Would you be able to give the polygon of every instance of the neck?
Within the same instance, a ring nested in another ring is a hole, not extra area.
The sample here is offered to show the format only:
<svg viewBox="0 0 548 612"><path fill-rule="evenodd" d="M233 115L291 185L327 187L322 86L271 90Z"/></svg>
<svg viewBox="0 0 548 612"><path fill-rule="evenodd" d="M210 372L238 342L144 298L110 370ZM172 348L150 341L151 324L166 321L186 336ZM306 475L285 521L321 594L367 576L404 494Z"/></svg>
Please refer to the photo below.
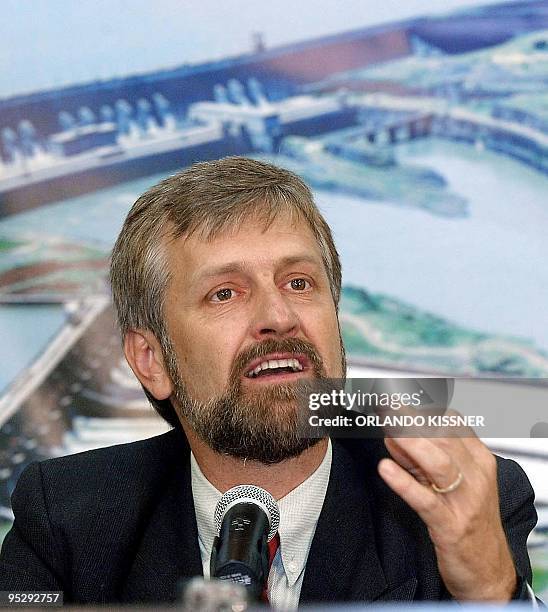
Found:
<svg viewBox="0 0 548 612"><path fill-rule="evenodd" d="M258 462L240 459L215 452L197 436L187 423L183 421L182 425L188 440L190 447L203 474L212 485L222 493L235 486L242 484L252 484L267 490L276 500L280 499L302 483L318 468L325 456L328 445L327 439L323 439L296 457L274 464L265 464Z"/></svg>

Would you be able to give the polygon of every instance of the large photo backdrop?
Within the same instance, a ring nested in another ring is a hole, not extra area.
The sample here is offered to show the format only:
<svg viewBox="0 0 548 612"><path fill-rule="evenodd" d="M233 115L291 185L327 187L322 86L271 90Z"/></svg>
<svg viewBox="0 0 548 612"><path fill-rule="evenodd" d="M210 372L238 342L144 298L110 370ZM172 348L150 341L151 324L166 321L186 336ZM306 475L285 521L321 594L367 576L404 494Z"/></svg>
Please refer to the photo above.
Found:
<svg viewBox="0 0 548 612"><path fill-rule="evenodd" d="M295 171L313 188L317 203L331 226L344 263L341 323L352 376L412 373L419 375L505 378L546 389L548 409L548 243L548 2L444 2L444 14L434 1L384 2L304 2L292 7L284 0L267 9L246 1L214 2L100 2L77 5L64 0L47 3L12 2L0 29L6 47L0 85L0 330L4 348L0 378L0 540L12 521L9 497L22 470L32 461L153 435L167 428L154 414L124 360L109 301L107 271L110 248L132 203L149 185L196 161L236 154L267 160ZM535 438L490 440L493 449L520 461L536 488L540 522L530 541L537 591L548 593L548 440Z"/></svg>

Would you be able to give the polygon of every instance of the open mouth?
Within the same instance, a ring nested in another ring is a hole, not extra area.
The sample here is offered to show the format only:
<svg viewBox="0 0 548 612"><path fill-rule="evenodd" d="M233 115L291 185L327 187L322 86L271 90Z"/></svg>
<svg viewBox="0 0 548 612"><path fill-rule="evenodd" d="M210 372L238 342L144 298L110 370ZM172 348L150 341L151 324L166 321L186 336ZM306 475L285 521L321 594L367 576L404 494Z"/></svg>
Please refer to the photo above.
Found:
<svg viewBox="0 0 548 612"><path fill-rule="evenodd" d="M245 376L250 379L258 379L274 377L284 377L302 372L307 368L307 362L304 356L279 356L275 358L270 356L254 361L246 371Z"/></svg>

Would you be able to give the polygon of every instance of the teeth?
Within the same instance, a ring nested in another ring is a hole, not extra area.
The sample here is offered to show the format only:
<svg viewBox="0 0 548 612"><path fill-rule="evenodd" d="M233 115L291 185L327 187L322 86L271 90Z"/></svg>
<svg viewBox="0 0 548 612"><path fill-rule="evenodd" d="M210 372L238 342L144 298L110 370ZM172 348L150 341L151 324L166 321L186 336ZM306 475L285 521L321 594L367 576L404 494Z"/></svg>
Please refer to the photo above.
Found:
<svg viewBox="0 0 548 612"><path fill-rule="evenodd" d="M251 378L256 377L262 370L271 369L276 369L280 368L289 367L293 369L293 371L302 371L303 367L297 359L289 358L291 359L286 359L270 360L264 361L257 365L252 371L248 372L247 376Z"/></svg>

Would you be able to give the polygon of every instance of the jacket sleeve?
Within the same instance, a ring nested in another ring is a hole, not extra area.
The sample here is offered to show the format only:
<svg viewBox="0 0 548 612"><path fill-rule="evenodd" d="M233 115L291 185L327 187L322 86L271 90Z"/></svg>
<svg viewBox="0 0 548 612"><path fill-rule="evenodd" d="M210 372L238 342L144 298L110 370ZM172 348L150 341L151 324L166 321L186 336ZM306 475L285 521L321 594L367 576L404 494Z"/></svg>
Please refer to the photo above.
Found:
<svg viewBox="0 0 548 612"><path fill-rule="evenodd" d="M12 497L12 506L15 517L14 523L4 540L0 556L0 591L46 590L51 591L63 590L62 569L62 557L60 553L60 544L51 525L45 501L41 469L37 462L28 466L21 475Z"/></svg>
<svg viewBox="0 0 548 612"><path fill-rule="evenodd" d="M502 522L513 557L518 577L518 583L513 600L531 601L530 592L526 585L532 585L532 571L527 548L527 539L537 522L537 515L534 505L534 491L525 473L519 464L514 461L497 457L498 465L498 476L499 498Z"/></svg>

